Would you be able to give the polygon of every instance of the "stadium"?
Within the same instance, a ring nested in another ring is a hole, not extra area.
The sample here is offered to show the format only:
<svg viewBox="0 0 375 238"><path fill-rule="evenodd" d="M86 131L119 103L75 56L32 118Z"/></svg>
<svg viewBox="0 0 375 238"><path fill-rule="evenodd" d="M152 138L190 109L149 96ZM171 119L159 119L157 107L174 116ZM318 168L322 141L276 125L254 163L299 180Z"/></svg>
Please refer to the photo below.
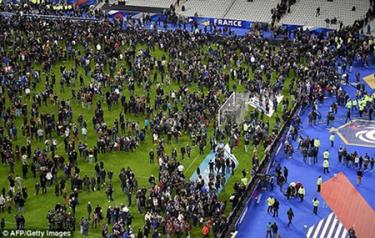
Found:
<svg viewBox="0 0 375 238"><path fill-rule="evenodd" d="M375 233L375 124L373 120L375 105L375 0L118 0L0 0L0 237L12 237L193 238L303 238L373 238Z"/></svg>

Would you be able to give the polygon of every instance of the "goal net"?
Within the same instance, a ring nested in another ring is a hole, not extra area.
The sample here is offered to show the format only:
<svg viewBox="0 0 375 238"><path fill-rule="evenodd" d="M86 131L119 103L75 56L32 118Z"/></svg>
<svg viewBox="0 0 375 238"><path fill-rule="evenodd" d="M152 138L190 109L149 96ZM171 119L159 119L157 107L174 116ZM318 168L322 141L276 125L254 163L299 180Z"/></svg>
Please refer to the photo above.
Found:
<svg viewBox="0 0 375 238"><path fill-rule="evenodd" d="M248 107L246 102L250 99L249 98L250 93L239 93L233 92L222 105L219 109L218 112L217 120L218 124L218 127L222 128L223 127L227 124L229 123L233 124L234 123L238 124L242 123L245 117Z"/></svg>

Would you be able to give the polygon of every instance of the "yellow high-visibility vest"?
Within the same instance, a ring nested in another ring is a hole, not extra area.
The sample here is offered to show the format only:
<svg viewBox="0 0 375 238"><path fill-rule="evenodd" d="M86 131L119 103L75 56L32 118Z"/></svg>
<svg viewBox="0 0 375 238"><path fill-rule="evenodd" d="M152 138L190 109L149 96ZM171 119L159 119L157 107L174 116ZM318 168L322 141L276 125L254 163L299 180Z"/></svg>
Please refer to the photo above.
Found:
<svg viewBox="0 0 375 238"><path fill-rule="evenodd" d="M365 95L364 100L365 104L366 103L370 101L370 97L367 95Z"/></svg>
<svg viewBox="0 0 375 238"><path fill-rule="evenodd" d="M351 109L353 105L352 101L349 100L346 105L347 108L350 109Z"/></svg>
<svg viewBox="0 0 375 238"><path fill-rule="evenodd" d="M268 207L269 206L273 206L275 202L274 198L269 197L267 200Z"/></svg>
<svg viewBox="0 0 375 238"><path fill-rule="evenodd" d="M248 127L247 123L244 123L243 125L243 129L246 133L248 131L249 125Z"/></svg>
<svg viewBox="0 0 375 238"><path fill-rule="evenodd" d="M316 139L314 141L314 147L320 147L320 140Z"/></svg>
<svg viewBox="0 0 375 238"><path fill-rule="evenodd" d="M241 182L246 186L248 182L248 179L245 177L241 179Z"/></svg>

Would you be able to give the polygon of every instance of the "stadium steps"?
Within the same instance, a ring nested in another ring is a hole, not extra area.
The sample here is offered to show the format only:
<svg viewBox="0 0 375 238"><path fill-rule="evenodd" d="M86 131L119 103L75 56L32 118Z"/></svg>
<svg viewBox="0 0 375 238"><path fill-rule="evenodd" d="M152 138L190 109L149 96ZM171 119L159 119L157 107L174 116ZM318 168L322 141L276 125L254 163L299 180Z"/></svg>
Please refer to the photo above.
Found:
<svg viewBox="0 0 375 238"><path fill-rule="evenodd" d="M231 8L225 16L227 18L232 19L245 20L257 22L270 22L272 14L271 13L271 9L275 8L279 2L278 0L253 0L253 2L249 2L246 0L236 0Z"/></svg>
<svg viewBox="0 0 375 238"><path fill-rule="evenodd" d="M369 24L371 28L371 32L370 35L375 36L375 19L374 19L371 21L363 27L363 32L365 35L369 35L367 33L367 27Z"/></svg>
<svg viewBox="0 0 375 238"><path fill-rule="evenodd" d="M343 22L344 26L353 24L354 21L363 17L369 9L370 5L368 0L333 0L333 2L329 2L326 0L311 0L307 1L299 1L291 7L291 12L283 17L279 23L284 24L303 25L309 27L325 27L334 29L338 29L341 21ZM331 19L336 17L339 23L332 25L325 22L326 18ZM316 9L320 6L320 16L316 17ZM356 6L356 11L352 11L352 6Z"/></svg>
<svg viewBox="0 0 375 238"><path fill-rule="evenodd" d="M165 8L169 8L171 4L172 5L176 3L176 0L128 0L126 3L126 5L135 6L143 6L150 7Z"/></svg>

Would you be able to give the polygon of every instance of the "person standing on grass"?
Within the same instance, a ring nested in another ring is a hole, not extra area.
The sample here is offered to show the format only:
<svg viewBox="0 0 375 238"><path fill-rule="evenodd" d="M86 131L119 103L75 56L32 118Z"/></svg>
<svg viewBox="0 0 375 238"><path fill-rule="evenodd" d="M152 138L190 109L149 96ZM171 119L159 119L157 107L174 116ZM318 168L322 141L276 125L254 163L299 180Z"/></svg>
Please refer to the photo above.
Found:
<svg viewBox="0 0 375 238"><path fill-rule="evenodd" d="M106 194L107 193L108 202L114 201L113 200L113 189L112 184L109 184L107 188Z"/></svg>
<svg viewBox="0 0 375 238"><path fill-rule="evenodd" d="M40 195L39 194L40 188L41 186L39 182L37 181L35 184L35 188L36 196Z"/></svg>
<svg viewBox="0 0 375 238"><path fill-rule="evenodd" d="M87 211L88 217L87 215L89 221L90 220L91 220L92 206L90 200L87 205Z"/></svg>
<svg viewBox="0 0 375 238"><path fill-rule="evenodd" d="M288 220L288 224L287 224L289 228L290 224L292 224L292 220L294 217L294 213L292 209L293 208L289 208L287 212Z"/></svg>
<svg viewBox="0 0 375 238"><path fill-rule="evenodd" d="M3 217L0 222L0 231L3 231L5 228L5 220Z"/></svg>
<svg viewBox="0 0 375 238"><path fill-rule="evenodd" d="M83 127L81 128L81 132L83 136L84 140L87 140L87 135L88 131L87 128Z"/></svg>
<svg viewBox="0 0 375 238"><path fill-rule="evenodd" d="M102 233L101 231L102 237L103 238L107 238L108 236L108 224L104 224L102 228ZM143 234L141 231L141 237L143 238ZM140 237L139 235L139 231L138 233L138 237L136 238ZM141 229L140 227L139 229Z"/></svg>
<svg viewBox="0 0 375 238"><path fill-rule="evenodd" d="M202 233L204 238L208 238L209 237L210 229L210 225L207 223L205 223L202 229Z"/></svg>
<svg viewBox="0 0 375 238"><path fill-rule="evenodd" d="M317 192L320 192L321 190L321 186L323 181L321 176L319 176L317 180Z"/></svg>
<svg viewBox="0 0 375 238"><path fill-rule="evenodd" d="M189 159L191 158L191 148L188 144L186 147L186 152Z"/></svg>
<svg viewBox="0 0 375 238"><path fill-rule="evenodd" d="M0 211L2 214L5 210L5 198L3 194L1 194L0 197Z"/></svg>
<svg viewBox="0 0 375 238"><path fill-rule="evenodd" d="M155 154L154 156L154 151L151 149L149 153L149 158L150 164L153 164L154 162Z"/></svg>
<svg viewBox="0 0 375 238"><path fill-rule="evenodd" d="M183 145L180 149L181 155L181 159L184 160L184 157L186 153L186 149Z"/></svg>
<svg viewBox="0 0 375 238"><path fill-rule="evenodd" d="M317 211L318 213L319 200L315 197L313 201L312 200L313 206L313 213L316 215L318 215Z"/></svg>
<svg viewBox="0 0 375 238"><path fill-rule="evenodd" d="M128 200L128 207L131 207L132 203L132 192L130 191L129 190L127 194Z"/></svg>
<svg viewBox="0 0 375 238"><path fill-rule="evenodd" d="M244 137L244 143L245 151L247 154L249 146L251 137L251 135L247 130Z"/></svg>

